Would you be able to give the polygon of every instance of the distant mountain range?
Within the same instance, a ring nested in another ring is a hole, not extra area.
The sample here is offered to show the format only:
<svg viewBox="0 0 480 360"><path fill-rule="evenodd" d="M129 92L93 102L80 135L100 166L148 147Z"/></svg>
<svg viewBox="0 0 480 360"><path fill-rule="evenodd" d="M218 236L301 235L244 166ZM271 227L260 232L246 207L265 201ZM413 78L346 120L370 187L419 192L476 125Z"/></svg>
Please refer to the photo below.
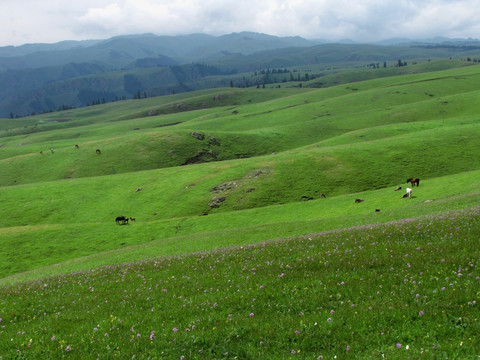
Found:
<svg viewBox="0 0 480 360"><path fill-rule="evenodd" d="M244 73L270 68L282 68L323 64L327 66L349 63L353 66L362 63L433 57L457 57L474 56L480 54L480 44L479 40L438 38L413 42L406 39L394 39L377 44L357 44L346 41L336 44L328 44L321 40L307 40L300 37L281 37L249 32L240 32L217 37L201 34L174 36L159 36L151 34L120 36L104 40L66 41L53 44L28 44L20 46L0 47L0 117L14 117L95 104L99 102L112 101L142 96L153 96L217 86L228 86L232 80ZM215 76L215 81L200 81Z"/></svg>

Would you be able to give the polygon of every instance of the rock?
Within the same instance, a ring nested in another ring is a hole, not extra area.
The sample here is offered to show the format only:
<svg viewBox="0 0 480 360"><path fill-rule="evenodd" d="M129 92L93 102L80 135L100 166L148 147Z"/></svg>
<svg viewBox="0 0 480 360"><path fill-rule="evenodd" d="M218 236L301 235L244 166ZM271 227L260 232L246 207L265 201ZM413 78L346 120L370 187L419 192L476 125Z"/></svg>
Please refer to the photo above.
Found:
<svg viewBox="0 0 480 360"><path fill-rule="evenodd" d="M210 201L208 205L212 208L217 208L221 205L220 204L226 201L226 197L222 196L223 197L215 197L217 196L213 197L211 201Z"/></svg>
<svg viewBox="0 0 480 360"><path fill-rule="evenodd" d="M192 132L191 135L197 139L200 140L204 140L205 136L203 134L196 132Z"/></svg>
<svg viewBox="0 0 480 360"><path fill-rule="evenodd" d="M210 190L211 192L218 193L224 191L233 189L237 187L237 183L234 181L230 181L216 186Z"/></svg>

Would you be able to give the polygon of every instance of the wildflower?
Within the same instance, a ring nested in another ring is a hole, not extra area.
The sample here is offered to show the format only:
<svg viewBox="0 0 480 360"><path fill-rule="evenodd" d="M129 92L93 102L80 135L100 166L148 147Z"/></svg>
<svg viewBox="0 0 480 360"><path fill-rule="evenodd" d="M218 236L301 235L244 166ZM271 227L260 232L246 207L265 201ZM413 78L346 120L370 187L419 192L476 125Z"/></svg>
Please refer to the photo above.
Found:
<svg viewBox="0 0 480 360"><path fill-rule="evenodd" d="M155 335L155 331L152 331L150 336L150 340L153 341L155 338L154 333Z"/></svg>
<svg viewBox="0 0 480 360"><path fill-rule="evenodd" d="M331 322L333 320L331 318L327 318L327 322Z"/></svg>
<svg viewBox="0 0 480 360"><path fill-rule="evenodd" d="M297 351L293 350L292 349L291 354L296 354L296 352Z"/></svg>
<svg viewBox="0 0 480 360"><path fill-rule="evenodd" d="M419 316L422 316L424 313L424 311L420 311L419 314Z"/></svg>
<svg viewBox="0 0 480 360"><path fill-rule="evenodd" d="M175 326L173 329L173 332L177 332L178 330Z"/></svg>
<svg viewBox="0 0 480 360"><path fill-rule="evenodd" d="M402 346L402 344L398 343L397 342L396 346L399 350Z"/></svg>
<svg viewBox="0 0 480 360"><path fill-rule="evenodd" d="M250 313L249 316L252 317L254 316L254 313Z"/></svg>
<svg viewBox="0 0 480 360"><path fill-rule="evenodd" d="M71 348L68 344L67 347L66 346L65 351L67 351L67 352L71 350Z"/></svg>

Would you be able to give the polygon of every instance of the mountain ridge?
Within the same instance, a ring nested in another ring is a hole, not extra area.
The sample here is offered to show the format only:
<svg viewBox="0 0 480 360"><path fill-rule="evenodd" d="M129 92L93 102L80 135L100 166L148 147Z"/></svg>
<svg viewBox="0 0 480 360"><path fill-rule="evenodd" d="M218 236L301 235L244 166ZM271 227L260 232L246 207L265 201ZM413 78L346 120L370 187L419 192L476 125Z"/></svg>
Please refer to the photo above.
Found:
<svg viewBox="0 0 480 360"><path fill-rule="evenodd" d="M480 43L472 39L459 41L440 42L434 43L421 42L399 45L356 44L346 43L324 43L296 37L282 37L250 32L242 32L218 36L195 34L176 36L160 36L152 34L125 35L103 40L67 41L51 44L29 44L16 47L0 47L0 117L22 117L34 114L144 96L156 96L214 87L237 86L259 86L276 79L252 79L254 73L266 69L283 69L293 73L303 67L315 68L318 76L326 68L378 66L387 62L394 64L400 59L405 60L439 58L468 58L480 55Z"/></svg>

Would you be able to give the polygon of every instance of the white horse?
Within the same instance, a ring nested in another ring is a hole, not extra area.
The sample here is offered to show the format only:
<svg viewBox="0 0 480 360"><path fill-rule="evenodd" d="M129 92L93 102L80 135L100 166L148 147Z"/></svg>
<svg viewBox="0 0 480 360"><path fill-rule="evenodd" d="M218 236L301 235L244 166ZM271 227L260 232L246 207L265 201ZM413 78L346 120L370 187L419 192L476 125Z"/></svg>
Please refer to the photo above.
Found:
<svg viewBox="0 0 480 360"><path fill-rule="evenodd" d="M412 189L407 187L406 190L406 195L405 193L404 197L408 197L411 198L412 193Z"/></svg>

